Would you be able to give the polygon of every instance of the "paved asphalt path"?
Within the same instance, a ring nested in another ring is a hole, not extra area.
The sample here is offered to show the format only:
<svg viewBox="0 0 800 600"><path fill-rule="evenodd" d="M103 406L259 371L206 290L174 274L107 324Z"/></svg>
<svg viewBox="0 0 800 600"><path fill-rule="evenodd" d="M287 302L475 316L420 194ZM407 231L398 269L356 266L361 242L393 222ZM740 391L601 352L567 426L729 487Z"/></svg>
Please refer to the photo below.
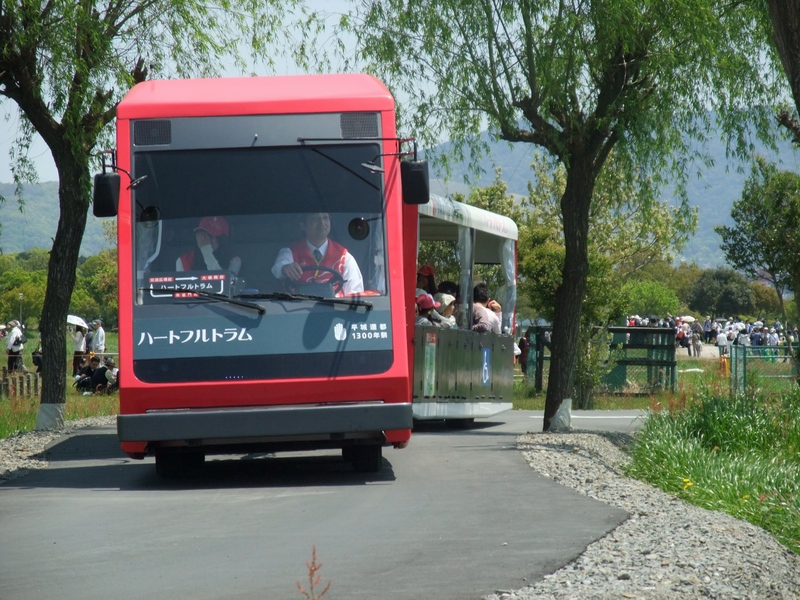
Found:
<svg viewBox="0 0 800 600"><path fill-rule="evenodd" d="M153 460L131 461L120 452L113 428L87 428L57 441L49 448L50 467L0 485L0 599L89 599L302 599L295 582L308 583L307 562L316 546L322 584L333 581L325 600L362 599L476 599L500 589L516 589L564 565L628 517L624 512L585 497L534 473L514 445L517 434L542 430L541 413L515 410L481 422L467 430L451 430L436 422L417 427L407 450L384 449L384 468L380 474L357 474L335 453L290 454L273 457L212 457L197 478L167 482L156 477ZM631 431L636 427L636 413L573 413L574 428Z"/></svg>

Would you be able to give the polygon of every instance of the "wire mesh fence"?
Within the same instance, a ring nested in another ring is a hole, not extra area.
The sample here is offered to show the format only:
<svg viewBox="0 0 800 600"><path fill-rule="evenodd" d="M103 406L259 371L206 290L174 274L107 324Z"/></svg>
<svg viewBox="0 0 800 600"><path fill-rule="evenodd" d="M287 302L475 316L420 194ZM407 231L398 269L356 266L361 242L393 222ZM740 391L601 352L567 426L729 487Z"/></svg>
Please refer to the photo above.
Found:
<svg viewBox="0 0 800 600"><path fill-rule="evenodd" d="M747 388L756 387L776 392L787 391L797 385L797 367L786 346L730 346L731 366L731 388L734 393L744 393ZM796 354L797 348L793 348Z"/></svg>

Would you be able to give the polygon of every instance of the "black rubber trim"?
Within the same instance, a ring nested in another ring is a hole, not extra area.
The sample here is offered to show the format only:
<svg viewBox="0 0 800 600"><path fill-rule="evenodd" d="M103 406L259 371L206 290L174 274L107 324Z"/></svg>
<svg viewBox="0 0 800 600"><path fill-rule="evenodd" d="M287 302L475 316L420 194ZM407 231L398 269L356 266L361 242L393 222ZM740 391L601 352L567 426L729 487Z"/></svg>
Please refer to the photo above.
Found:
<svg viewBox="0 0 800 600"><path fill-rule="evenodd" d="M140 442L202 440L207 439L230 440L279 436L286 438L305 435L358 433L405 429L411 429L413 422L411 403L371 403L303 406L258 407L254 408L157 411L134 415L120 415L117 420L118 435L121 442Z"/></svg>

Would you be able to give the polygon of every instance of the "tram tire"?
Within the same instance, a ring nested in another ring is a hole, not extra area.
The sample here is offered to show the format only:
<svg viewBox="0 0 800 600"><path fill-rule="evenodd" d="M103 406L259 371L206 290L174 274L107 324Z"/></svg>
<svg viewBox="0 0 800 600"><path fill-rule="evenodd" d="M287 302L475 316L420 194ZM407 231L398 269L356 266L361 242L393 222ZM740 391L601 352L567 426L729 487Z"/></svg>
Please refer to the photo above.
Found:
<svg viewBox="0 0 800 600"><path fill-rule="evenodd" d="M205 459L204 453L201 451L182 452L165 450L157 450L155 454L156 471L157 475L163 478L170 479L185 477L197 474L201 469Z"/></svg>
<svg viewBox="0 0 800 600"><path fill-rule="evenodd" d="M445 419L445 423L448 428L453 429L467 429L471 427L474 423L474 418L464 418L462 419Z"/></svg>
<svg viewBox="0 0 800 600"><path fill-rule="evenodd" d="M375 444L370 445L352 446L349 452L352 462L355 471L359 473L374 473L380 471L382 464L382 446Z"/></svg>
<svg viewBox="0 0 800 600"><path fill-rule="evenodd" d="M355 456L356 455L355 446L349 445L342 447L342 457L345 462L350 462L350 463L354 462Z"/></svg>

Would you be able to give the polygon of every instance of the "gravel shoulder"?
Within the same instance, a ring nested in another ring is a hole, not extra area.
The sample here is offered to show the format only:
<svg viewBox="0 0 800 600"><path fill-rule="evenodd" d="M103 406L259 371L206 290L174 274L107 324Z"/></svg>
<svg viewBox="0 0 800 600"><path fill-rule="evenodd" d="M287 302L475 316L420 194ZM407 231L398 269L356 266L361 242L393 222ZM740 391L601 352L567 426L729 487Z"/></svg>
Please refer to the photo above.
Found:
<svg viewBox="0 0 800 600"><path fill-rule="evenodd" d="M519 590L499 590L484 600L547 600L625 598L632 599L663 600L677 598L780 600L800 599L800 558L786 549L764 530L724 514L695 507L642 482L625 477L621 468L629 459L623 448L632 440L627 434L574 431L566 433L530 433L519 437L516 443L533 470L587 496L628 511L630 518L604 538L592 544L574 561L539 581ZM46 448L56 440L82 427L114 425L115 417L98 417L69 422L57 430L27 432L0 440L0 484L47 466Z"/></svg>
<svg viewBox="0 0 800 600"><path fill-rule="evenodd" d="M621 468L630 458L621 448L631 439L627 435L573 431L568 433L525 434L518 439L518 446L532 468L541 474L592 498L626 510L630 518L604 538L590 545L576 560L542 580L520 590L499 591L485 600L525 600L621 598L666 600L675 598L750 599L800 599L800 557L783 547L763 529L721 513L698 508L637 480L624 477Z"/></svg>
<svg viewBox="0 0 800 600"><path fill-rule="evenodd" d="M62 437L82 428L92 426L105 426L114 425L116 421L115 415L106 417L94 417L66 422L62 428L47 430L24 432L0 440L0 483L23 476L34 470L47 467L46 450L47 446Z"/></svg>

